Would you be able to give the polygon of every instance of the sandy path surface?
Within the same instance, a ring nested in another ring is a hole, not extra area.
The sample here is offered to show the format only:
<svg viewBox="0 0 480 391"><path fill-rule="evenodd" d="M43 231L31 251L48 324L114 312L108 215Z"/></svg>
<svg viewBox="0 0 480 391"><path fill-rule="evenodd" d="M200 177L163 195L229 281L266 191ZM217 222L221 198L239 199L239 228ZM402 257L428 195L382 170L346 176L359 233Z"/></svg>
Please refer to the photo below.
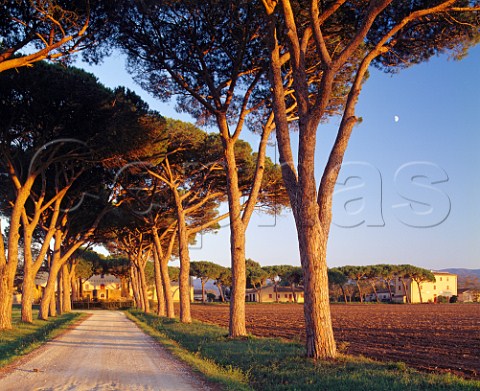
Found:
<svg viewBox="0 0 480 391"><path fill-rule="evenodd" d="M7 371L0 374L0 391L41 390L165 390L208 390L209 388L193 375L188 367L174 358L151 338L143 333L134 323L127 319L123 313L114 311L94 311L92 316L63 335L26 357Z"/></svg>

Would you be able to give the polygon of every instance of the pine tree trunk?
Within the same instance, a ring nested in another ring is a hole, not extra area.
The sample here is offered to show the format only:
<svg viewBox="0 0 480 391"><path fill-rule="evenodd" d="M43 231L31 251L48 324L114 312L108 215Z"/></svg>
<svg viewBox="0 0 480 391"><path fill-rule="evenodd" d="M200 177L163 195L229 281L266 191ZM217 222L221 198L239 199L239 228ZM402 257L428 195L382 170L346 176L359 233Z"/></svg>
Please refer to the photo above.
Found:
<svg viewBox="0 0 480 391"><path fill-rule="evenodd" d="M11 211L9 222L8 253L6 256L3 239L2 237L1 246L2 253L0 257L0 330L12 329L12 307L15 275L18 263L18 246L20 235L19 233L21 225L20 223L22 214L26 200L29 198L30 192L35 180L35 176L29 176L22 187L17 190L17 196L13 207ZM11 175L16 175L13 166L8 166Z"/></svg>
<svg viewBox="0 0 480 391"><path fill-rule="evenodd" d="M322 236L318 219L314 225L309 225L308 220L313 221L317 220L304 216L307 223L298 231L300 254L304 277L305 300L304 307L304 311L306 327L306 356L316 359L334 358L336 355L336 347L331 319L328 286L328 279L326 261L326 240Z"/></svg>
<svg viewBox="0 0 480 391"><path fill-rule="evenodd" d="M205 283L203 279L201 279L201 283L202 295L202 304L205 304Z"/></svg>
<svg viewBox="0 0 480 391"><path fill-rule="evenodd" d="M423 300L421 286L421 281L417 281L418 288L419 294L420 303L423 303Z"/></svg>
<svg viewBox="0 0 480 391"><path fill-rule="evenodd" d="M144 302L143 307L144 312L149 313L150 311L150 305L148 295L148 287L146 282L145 271L145 267L143 264L139 269L139 275L141 291L143 299Z"/></svg>
<svg viewBox="0 0 480 391"><path fill-rule="evenodd" d="M165 316L165 296L162 281L160 261L159 258L158 253L155 248L153 252L154 258L154 272L155 286L157 297L157 303L156 314L159 316Z"/></svg>
<svg viewBox="0 0 480 391"><path fill-rule="evenodd" d="M72 309L71 302L70 288L71 284L70 285L71 278L67 264L63 264L62 267L62 312L65 313L71 312Z"/></svg>
<svg viewBox="0 0 480 391"><path fill-rule="evenodd" d="M411 299L409 295L408 294L406 282L402 279L402 286L403 284L406 300L406 301L409 305L411 303Z"/></svg>
<svg viewBox="0 0 480 391"><path fill-rule="evenodd" d="M390 280L387 281L387 286L389 293L390 301L393 301L393 296L390 283Z"/></svg>
<svg viewBox="0 0 480 391"><path fill-rule="evenodd" d="M13 279L10 278L8 271L3 271L0 282L0 330L5 330L12 329L12 312L13 290Z"/></svg>
<svg viewBox="0 0 480 391"><path fill-rule="evenodd" d="M48 320L49 315L56 316L56 311L55 288L59 268L54 260L52 260L49 274L46 287L45 287L41 302L40 307L38 318L44 320Z"/></svg>
<svg viewBox="0 0 480 391"><path fill-rule="evenodd" d="M190 287L190 258L188 246L188 234L185 215L179 193L178 193L177 189L173 189L173 193L175 200L177 216L177 231L179 247L180 267L179 281L180 301L180 321L183 323L192 323L190 304L191 306Z"/></svg>
<svg viewBox="0 0 480 391"><path fill-rule="evenodd" d="M217 289L218 289L222 304L224 301L225 303L225 299L223 291L223 286L217 282Z"/></svg>
<svg viewBox="0 0 480 391"><path fill-rule="evenodd" d="M232 274L232 286L230 304L229 337L233 338L247 335L245 319L245 306L246 284L245 247L245 233L243 227L239 218L231 217L231 234L230 238L231 244Z"/></svg>
<svg viewBox="0 0 480 391"><path fill-rule="evenodd" d="M137 274L135 270L135 266L132 265L130 268L130 278L132 289L135 307L138 309L141 309L141 301L140 299L138 286L137 279Z"/></svg>
<svg viewBox="0 0 480 391"><path fill-rule="evenodd" d="M217 116L217 122L222 140L227 185L226 186L228 201L230 225L230 242L232 281L230 300L229 338L247 336L245 318L246 280L245 232L247 228L242 219L242 213L240 201L242 195L239 188L238 172L235 155L235 144L236 140L231 138L226 115L222 114Z"/></svg>
<svg viewBox="0 0 480 391"><path fill-rule="evenodd" d="M72 302L78 301L79 299L79 298L78 279L77 279L75 271L73 271L73 275L71 277L71 286L72 298Z"/></svg>
<svg viewBox="0 0 480 391"><path fill-rule="evenodd" d="M22 322L31 323L33 322L33 318L32 307L34 297L35 277L34 272L25 260L24 271L24 277L22 289L21 315Z"/></svg>
<svg viewBox="0 0 480 391"><path fill-rule="evenodd" d="M166 306L167 317L172 319L175 318L175 311L173 298L170 277L168 271L168 260L161 260L161 268L162 280L164 291L165 296Z"/></svg>
<svg viewBox="0 0 480 391"><path fill-rule="evenodd" d="M61 266L57 276L57 291L56 300L57 298L56 304L57 314L60 315L63 313L63 274Z"/></svg>
<svg viewBox="0 0 480 391"><path fill-rule="evenodd" d="M167 250L167 254L164 254L162 248L159 236L157 231L154 226L152 230L154 241L155 249L159 258L160 264L160 271L162 279L163 289L165 297L166 307L166 313L168 318L175 318L174 304L172 294L170 278L168 272L168 263L170 254Z"/></svg>

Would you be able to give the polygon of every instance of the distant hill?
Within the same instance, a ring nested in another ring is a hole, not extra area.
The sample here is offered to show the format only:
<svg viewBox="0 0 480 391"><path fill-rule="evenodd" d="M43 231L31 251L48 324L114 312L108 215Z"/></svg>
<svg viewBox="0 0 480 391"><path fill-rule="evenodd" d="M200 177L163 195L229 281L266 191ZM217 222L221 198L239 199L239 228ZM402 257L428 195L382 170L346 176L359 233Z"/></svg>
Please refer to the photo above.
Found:
<svg viewBox="0 0 480 391"><path fill-rule="evenodd" d="M458 275L458 289L480 289L480 269L451 268L440 270L446 272Z"/></svg>
<svg viewBox="0 0 480 391"><path fill-rule="evenodd" d="M479 278L480 280L480 269L475 269L457 268L446 268L448 269L443 269L438 271L448 272L453 274L457 274L459 277L470 276L475 276Z"/></svg>

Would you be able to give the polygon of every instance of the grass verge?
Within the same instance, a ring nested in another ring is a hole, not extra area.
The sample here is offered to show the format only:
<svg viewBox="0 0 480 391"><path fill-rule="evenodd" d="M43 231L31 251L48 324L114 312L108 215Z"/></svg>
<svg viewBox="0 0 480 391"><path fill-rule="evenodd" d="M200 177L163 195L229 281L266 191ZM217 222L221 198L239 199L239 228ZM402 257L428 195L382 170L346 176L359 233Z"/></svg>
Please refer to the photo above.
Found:
<svg viewBox="0 0 480 391"><path fill-rule="evenodd" d="M253 389L248 384L247 378L242 371L232 366L220 366L212 360L185 348L165 333L161 325L165 320L153 315L149 315L135 310L128 310L126 313L127 317L135 322L142 330L155 339L168 349L174 355L190 366L194 370L202 375L208 381L219 385L225 390L231 390L248 391Z"/></svg>
<svg viewBox="0 0 480 391"><path fill-rule="evenodd" d="M30 352L56 336L62 332L75 322L88 314L76 313L69 313L44 321L36 319L32 324L24 323L20 322L20 310L17 308L13 308L13 330L8 330L0 331L0 368L10 363L16 359ZM39 311L34 311L34 319Z"/></svg>
<svg viewBox="0 0 480 391"><path fill-rule="evenodd" d="M128 316L139 324L141 328L164 344L178 356L206 376L209 380L219 382L228 390L333 390L337 391L364 390L392 391L417 390L480 390L480 381L466 380L449 374L443 375L421 373L412 369L401 363L382 363L361 357L346 356L342 355L335 361L324 361L315 363L304 358L304 349L303 345L278 339L250 337L232 340L228 338L226 329L216 326L195 321L191 324L183 324L177 321L129 309ZM227 384L222 380L225 376L236 379L234 383Z"/></svg>

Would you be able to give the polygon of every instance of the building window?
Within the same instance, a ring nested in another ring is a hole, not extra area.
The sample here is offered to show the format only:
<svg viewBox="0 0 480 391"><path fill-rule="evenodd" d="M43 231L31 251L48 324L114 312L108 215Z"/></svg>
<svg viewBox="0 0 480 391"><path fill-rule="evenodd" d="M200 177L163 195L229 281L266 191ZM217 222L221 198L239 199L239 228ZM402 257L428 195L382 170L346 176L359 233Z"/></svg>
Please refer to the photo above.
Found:
<svg viewBox="0 0 480 391"><path fill-rule="evenodd" d="M449 290L449 286L447 284L446 289Z"/></svg>
<svg viewBox="0 0 480 391"><path fill-rule="evenodd" d="M449 281L449 277L446 277L446 281L448 282Z"/></svg>
<svg viewBox="0 0 480 391"><path fill-rule="evenodd" d="M436 290L436 285L435 286L434 284L433 289Z"/></svg>
<svg viewBox="0 0 480 391"><path fill-rule="evenodd" d="M402 286L400 284L398 287L398 290L402 291L400 290L402 290Z"/></svg>
<svg viewBox="0 0 480 391"><path fill-rule="evenodd" d="M292 294L289 294L289 299L292 299Z"/></svg>
<svg viewBox="0 0 480 391"><path fill-rule="evenodd" d="M285 294L285 298L288 298L288 294Z"/></svg>
<svg viewBox="0 0 480 391"><path fill-rule="evenodd" d="M273 297L272 294L269 294L269 298L271 299Z"/></svg>
<svg viewBox="0 0 480 391"><path fill-rule="evenodd" d="M440 277L439 281L442 281L442 277Z"/></svg>
<svg viewBox="0 0 480 391"><path fill-rule="evenodd" d="M105 285L103 284L101 284L100 287L101 290L104 290L105 289Z"/></svg>

